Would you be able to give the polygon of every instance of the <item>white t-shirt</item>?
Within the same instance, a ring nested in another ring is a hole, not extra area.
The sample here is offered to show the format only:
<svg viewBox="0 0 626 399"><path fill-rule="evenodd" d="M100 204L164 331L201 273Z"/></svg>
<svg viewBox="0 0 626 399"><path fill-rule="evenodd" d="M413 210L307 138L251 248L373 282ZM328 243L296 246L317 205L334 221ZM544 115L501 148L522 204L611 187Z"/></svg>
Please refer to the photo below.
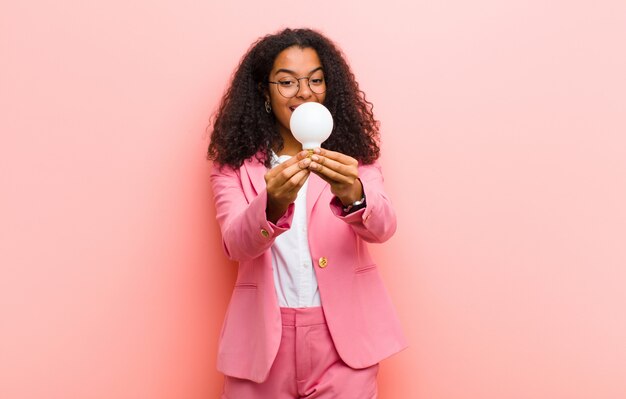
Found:
<svg viewBox="0 0 626 399"><path fill-rule="evenodd" d="M295 203L294 213L291 228L276 238L271 248L274 282L279 306L295 308L321 306L319 290L308 243L306 201L306 195L308 183L308 178L299 191ZM272 152L271 166L274 167L292 158L288 155L278 156Z"/></svg>

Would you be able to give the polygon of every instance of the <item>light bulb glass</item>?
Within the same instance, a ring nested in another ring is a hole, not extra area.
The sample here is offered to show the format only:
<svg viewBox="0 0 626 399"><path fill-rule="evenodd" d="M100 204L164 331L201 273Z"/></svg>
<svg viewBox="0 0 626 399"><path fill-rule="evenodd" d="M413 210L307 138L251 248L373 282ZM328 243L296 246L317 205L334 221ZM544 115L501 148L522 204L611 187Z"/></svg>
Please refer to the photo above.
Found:
<svg viewBox="0 0 626 399"><path fill-rule="evenodd" d="M319 103L315 102L308 102L297 107L293 112L290 119L290 129L293 135L302 145L304 150L311 150L314 148L320 147L323 142L329 138L333 128L333 121L331 113L326 107Z"/></svg>

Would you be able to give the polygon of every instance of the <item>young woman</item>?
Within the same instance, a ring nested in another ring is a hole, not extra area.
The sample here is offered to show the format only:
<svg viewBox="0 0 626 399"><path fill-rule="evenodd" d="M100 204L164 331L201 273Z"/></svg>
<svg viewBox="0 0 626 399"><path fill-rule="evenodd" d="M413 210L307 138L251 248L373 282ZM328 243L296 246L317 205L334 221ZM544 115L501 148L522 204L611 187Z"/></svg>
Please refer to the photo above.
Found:
<svg viewBox="0 0 626 399"><path fill-rule="evenodd" d="M273 399L320 398L366 399L376 397L378 362L407 347L397 317L366 244L385 242L396 230L396 218L390 202L383 190L383 179L379 165L378 123L343 56L331 41L319 33L308 29L285 30L258 40L243 57L216 114L208 154L214 162L211 180L224 249L228 257L239 262L237 279L223 326L219 344L218 369L225 374L224 399L269 398ZM334 129L329 139L310 156L294 138L289 128L290 115L297 106L312 101L324 104L333 115Z"/></svg>

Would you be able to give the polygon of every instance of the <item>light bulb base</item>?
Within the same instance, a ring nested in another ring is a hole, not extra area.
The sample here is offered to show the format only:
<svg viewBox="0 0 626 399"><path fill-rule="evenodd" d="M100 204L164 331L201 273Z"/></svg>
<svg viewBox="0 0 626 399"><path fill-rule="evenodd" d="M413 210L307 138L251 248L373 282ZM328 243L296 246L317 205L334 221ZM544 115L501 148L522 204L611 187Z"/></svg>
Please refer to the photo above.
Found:
<svg viewBox="0 0 626 399"><path fill-rule="evenodd" d="M302 141L302 146L303 150L312 151L316 148L320 148L321 147L321 143L317 141L304 141L303 143Z"/></svg>

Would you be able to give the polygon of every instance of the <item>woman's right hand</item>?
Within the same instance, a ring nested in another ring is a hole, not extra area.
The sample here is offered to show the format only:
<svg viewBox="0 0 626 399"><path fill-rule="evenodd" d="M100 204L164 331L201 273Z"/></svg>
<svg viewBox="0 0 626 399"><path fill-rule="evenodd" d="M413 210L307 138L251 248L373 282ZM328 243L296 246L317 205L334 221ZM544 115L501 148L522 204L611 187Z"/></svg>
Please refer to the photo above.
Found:
<svg viewBox="0 0 626 399"><path fill-rule="evenodd" d="M301 151L290 159L278 165L267 172L264 177L266 182L267 196L266 216L269 222L276 223L285 212L290 204L294 202L300 189L308 177L310 172L308 169L310 162L307 151Z"/></svg>

